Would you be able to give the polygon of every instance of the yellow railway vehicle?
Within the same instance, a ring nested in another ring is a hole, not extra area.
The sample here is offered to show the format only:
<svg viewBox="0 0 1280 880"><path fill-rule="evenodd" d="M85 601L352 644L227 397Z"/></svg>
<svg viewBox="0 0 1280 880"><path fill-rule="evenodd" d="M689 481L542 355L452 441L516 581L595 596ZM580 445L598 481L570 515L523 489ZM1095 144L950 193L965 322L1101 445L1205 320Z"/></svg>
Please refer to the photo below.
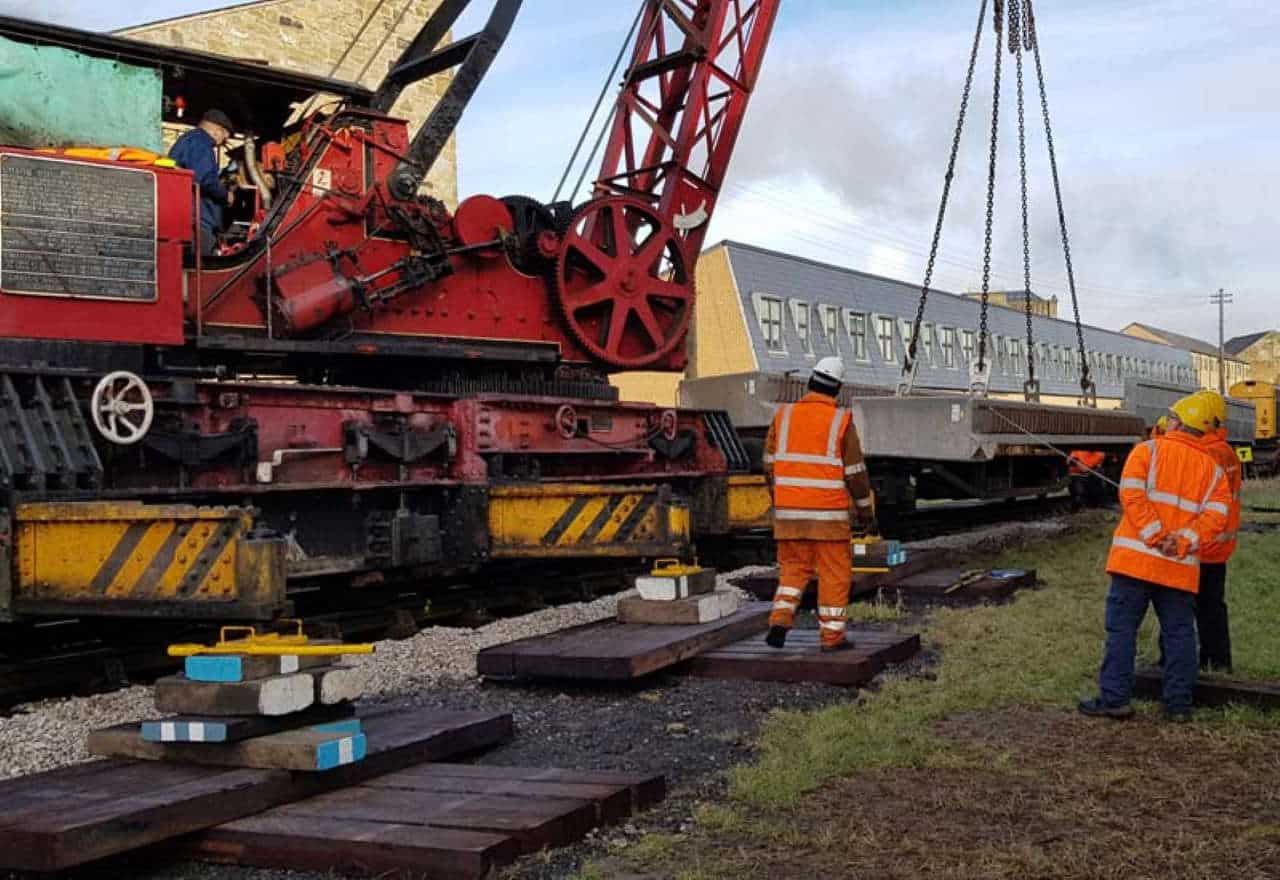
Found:
<svg viewBox="0 0 1280 880"><path fill-rule="evenodd" d="M1280 388L1275 383L1247 380L1231 386L1229 396L1253 403L1255 410L1255 431L1250 470L1254 474L1275 473L1280 467L1280 438L1278 434L1277 417L1280 406Z"/></svg>

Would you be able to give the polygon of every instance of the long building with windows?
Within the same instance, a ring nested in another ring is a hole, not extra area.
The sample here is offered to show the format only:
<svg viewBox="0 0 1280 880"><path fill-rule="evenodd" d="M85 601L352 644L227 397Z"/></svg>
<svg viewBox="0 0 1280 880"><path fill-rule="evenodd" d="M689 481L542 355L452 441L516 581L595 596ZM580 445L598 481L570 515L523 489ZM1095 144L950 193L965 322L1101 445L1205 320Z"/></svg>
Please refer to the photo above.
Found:
<svg viewBox="0 0 1280 880"><path fill-rule="evenodd" d="M1170 331L1144 323L1134 322L1122 328L1121 332L1135 337L1163 343L1184 350L1190 354L1195 372L1194 384L1200 387L1215 389L1219 387L1219 348L1210 342ZM1222 366L1222 376L1226 389L1248 377L1249 364L1229 350L1223 351Z"/></svg>
<svg viewBox="0 0 1280 880"><path fill-rule="evenodd" d="M732 241L724 241L703 252L697 267L698 294L689 345L690 361L685 377L696 378L754 372L804 374L822 357L836 353L845 359L847 383L870 388L895 388L901 377L901 364L920 294L920 286ZM976 360L980 304L958 295L932 290L922 324L915 387L924 390L962 391L969 387L969 365ZM1084 346L1102 406L1119 407L1127 377L1143 377L1194 387L1196 377L1190 354L1175 347L1087 325L1083 329ZM1079 397L1079 357L1075 325L1070 321L1032 315L1033 352L1043 401L1073 404ZM990 389L993 395L1020 397L1028 374L1025 314L994 306L988 310ZM614 377L625 398L674 403L680 375L633 373Z"/></svg>

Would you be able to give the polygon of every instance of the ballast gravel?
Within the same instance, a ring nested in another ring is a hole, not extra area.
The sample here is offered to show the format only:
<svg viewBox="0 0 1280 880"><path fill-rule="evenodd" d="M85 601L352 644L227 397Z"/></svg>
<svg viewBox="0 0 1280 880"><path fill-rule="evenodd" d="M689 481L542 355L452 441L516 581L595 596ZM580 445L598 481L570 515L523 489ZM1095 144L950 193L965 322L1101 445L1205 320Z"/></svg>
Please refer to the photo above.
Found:
<svg viewBox="0 0 1280 880"><path fill-rule="evenodd" d="M613 617L621 593L586 602L556 606L518 617L501 619L477 629L429 627L408 640L379 642L374 655L354 656L346 660L369 668L369 698L392 697L413 693L430 684L476 679L476 653L486 647ZM0 779L27 774L85 761L91 757L84 748L85 737L93 729L157 716L149 687L136 687L94 696L52 699L21 705L8 717L0 717ZM733 590L727 580L762 569L756 567L719 575L719 587Z"/></svg>

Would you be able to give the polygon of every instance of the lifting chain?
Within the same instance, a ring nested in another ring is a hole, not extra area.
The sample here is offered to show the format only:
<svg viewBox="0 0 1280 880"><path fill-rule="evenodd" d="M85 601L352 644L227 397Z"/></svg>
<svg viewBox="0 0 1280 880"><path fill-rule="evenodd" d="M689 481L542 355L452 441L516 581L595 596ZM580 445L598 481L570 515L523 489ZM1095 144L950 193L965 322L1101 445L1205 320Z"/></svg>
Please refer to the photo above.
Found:
<svg viewBox="0 0 1280 880"><path fill-rule="evenodd" d="M1031 260L1030 255L1025 112L1023 51L1028 45L1030 33L1024 26L1024 9L1029 10L1029 0L1014 0L1009 5L1008 34L1009 51L1015 56L1020 188L1024 282L1024 306L1026 333L1026 351L1028 379L1024 383L1024 399L1030 402L1039 402L1040 391L1035 368L1035 346L1032 316Z"/></svg>
<svg viewBox="0 0 1280 880"><path fill-rule="evenodd" d="M966 117L987 8L987 0L981 0L980 10L972 44L964 86L949 156L942 193L917 309L907 350L904 354L902 375L908 378L913 375L920 331L932 280L959 149ZM909 391L909 384L899 384L899 394Z"/></svg>
<svg viewBox="0 0 1280 880"><path fill-rule="evenodd" d="M1096 386L1092 380L1084 340L1073 269L1067 226L1063 204L1044 75L1039 47L1037 27L1032 2L1027 0L1026 13L1026 26L1035 64L1051 172L1055 195L1069 289L1071 296L1081 369L1080 385L1082 393L1081 403L1087 406L1096 407L1097 403Z"/></svg>
<svg viewBox="0 0 1280 880"><path fill-rule="evenodd" d="M972 389L985 391L990 333L988 323L1003 51L1007 40L1008 52L1014 56L1016 69L1017 108L1027 370L1024 395L1028 401L1039 401L1040 389L1036 375L1032 296L1025 107L1024 52L1033 53L1075 326L1080 367L1081 404L1096 407L1096 387L1091 377L1081 321L1042 64L1032 0L993 0L992 27L996 37L984 237L982 278L976 371ZM904 380L898 387L899 396L909 392L914 373L920 333L931 285L973 81L988 1L981 2L955 131L919 301L903 363Z"/></svg>
<svg viewBox="0 0 1280 880"><path fill-rule="evenodd" d="M1004 16L1004 0L995 0L993 26L995 33L995 53L988 177L986 196L986 206L978 352L978 373L982 376L986 371L987 341L989 337L988 320L995 191L997 165L1000 97L1003 50L1002 39Z"/></svg>

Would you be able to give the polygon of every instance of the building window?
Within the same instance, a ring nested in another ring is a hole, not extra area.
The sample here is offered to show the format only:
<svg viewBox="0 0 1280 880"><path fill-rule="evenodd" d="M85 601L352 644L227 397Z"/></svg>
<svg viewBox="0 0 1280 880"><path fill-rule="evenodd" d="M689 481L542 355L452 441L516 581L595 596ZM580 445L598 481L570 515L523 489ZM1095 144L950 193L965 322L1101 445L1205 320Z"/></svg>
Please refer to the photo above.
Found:
<svg viewBox="0 0 1280 880"><path fill-rule="evenodd" d="M822 319L823 329L827 345L833 353L838 353L839 308L835 306L825 305L820 307Z"/></svg>
<svg viewBox="0 0 1280 880"><path fill-rule="evenodd" d="M782 337L783 315L783 305L781 300L773 297L760 297L760 304L759 321L762 335L766 346L770 351L779 352L785 352Z"/></svg>
<svg viewBox="0 0 1280 880"><path fill-rule="evenodd" d="M1010 338L1008 343L1009 347L1010 371L1016 374L1021 374L1022 370L1022 345L1021 340Z"/></svg>
<svg viewBox="0 0 1280 880"><path fill-rule="evenodd" d="M805 302L791 299L790 303L794 325L804 351L811 354L813 350L812 341L810 333L810 306Z"/></svg>
<svg viewBox="0 0 1280 880"><path fill-rule="evenodd" d="M962 340L961 345L966 363L973 363L975 359L976 334L974 330L964 329L961 338Z"/></svg>
<svg viewBox="0 0 1280 880"><path fill-rule="evenodd" d="M860 313L848 312L847 316L848 320L848 331L851 341L855 360L864 362L868 361L868 328L867 315Z"/></svg>
<svg viewBox="0 0 1280 880"><path fill-rule="evenodd" d="M957 332L955 328L945 327L941 329L941 354L943 367L951 368L956 368L956 354Z"/></svg>
<svg viewBox="0 0 1280 880"><path fill-rule="evenodd" d="M899 319L899 331L902 349L904 354L908 351L911 340L913 328L913 321L906 319ZM920 342L918 340L917 349L918 354Z"/></svg>
<svg viewBox="0 0 1280 880"><path fill-rule="evenodd" d="M925 359L930 363L934 362L935 338L935 328L933 324L929 323L923 323L921 329L921 343Z"/></svg>
<svg viewBox="0 0 1280 880"><path fill-rule="evenodd" d="M997 363L1001 372L1008 372L1008 344L1005 337L997 335L995 336L996 354Z"/></svg>
<svg viewBox="0 0 1280 880"><path fill-rule="evenodd" d="M891 362L895 360L893 343L894 323L893 317L878 317L877 322L877 336L881 359L887 362Z"/></svg>

